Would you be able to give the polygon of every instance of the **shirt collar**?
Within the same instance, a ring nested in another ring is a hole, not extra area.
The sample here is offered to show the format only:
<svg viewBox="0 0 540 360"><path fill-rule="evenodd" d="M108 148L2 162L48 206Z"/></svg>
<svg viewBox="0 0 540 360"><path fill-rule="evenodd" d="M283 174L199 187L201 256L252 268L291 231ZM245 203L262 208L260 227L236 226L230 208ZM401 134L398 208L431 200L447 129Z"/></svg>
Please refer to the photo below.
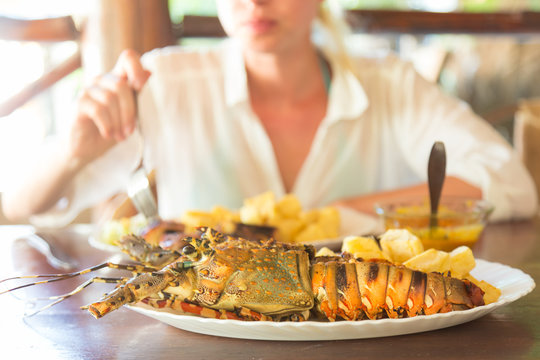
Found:
<svg viewBox="0 0 540 360"><path fill-rule="evenodd" d="M333 56L327 54L323 51L332 71L332 79L330 87L329 101L326 120L329 124L341 120L349 120L354 119L361 115L366 109L369 103L367 96L357 76L350 70L340 65ZM240 104L249 102L249 94L247 82L247 76L240 45L238 42L232 39L227 39L224 44L227 48L225 55L224 69L225 95L226 104L231 107Z"/></svg>
<svg viewBox="0 0 540 360"><path fill-rule="evenodd" d="M330 123L336 122L340 120L350 120L358 118L367 108L369 104L367 96L357 76L349 69L343 66L331 55L324 53L330 65L332 72L332 80L330 90L326 121Z"/></svg>

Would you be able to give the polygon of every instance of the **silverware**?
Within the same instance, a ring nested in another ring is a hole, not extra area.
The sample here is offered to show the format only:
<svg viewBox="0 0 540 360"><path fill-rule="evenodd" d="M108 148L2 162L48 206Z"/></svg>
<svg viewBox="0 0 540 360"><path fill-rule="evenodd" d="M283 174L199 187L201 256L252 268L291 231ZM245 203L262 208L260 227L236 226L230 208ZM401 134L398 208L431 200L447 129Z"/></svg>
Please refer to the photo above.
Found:
<svg viewBox="0 0 540 360"><path fill-rule="evenodd" d="M150 221L155 220L159 218L157 204L149 182L148 176L144 168L141 167L132 175L127 188L127 192L136 209Z"/></svg>
<svg viewBox="0 0 540 360"><path fill-rule="evenodd" d="M132 174L127 187L127 193L136 209L145 216L147 220L151 221L159 219L157 204L156 200L152 191L148 175L144 167L144 153L145 141L140 120L138 117L139 112L138 109L138 92L133 91L135 106L137 115L136 124L140 134L142 145L141 162L139 168Z"/></svg>
<svg viewBox="0 0 540 360"><path fill-rule="evenodd" d="M446 156L445 147L443 142L438 141L433 144L428 163L428 183L430 203L431 212L430 221L430 230L438 226L438 221L437 217L439 202L445 178L446 164Z"/></svg>
<svg viewBox="0 0 540 360"><path fill-rule="evenodd" d="M24 238L30 245L44 255L50 265L57 269L67 271L75 269L79 267L78 262L70 256L57 246L53 245L49 239L45 236L37 233L32 233Z"/></svg>

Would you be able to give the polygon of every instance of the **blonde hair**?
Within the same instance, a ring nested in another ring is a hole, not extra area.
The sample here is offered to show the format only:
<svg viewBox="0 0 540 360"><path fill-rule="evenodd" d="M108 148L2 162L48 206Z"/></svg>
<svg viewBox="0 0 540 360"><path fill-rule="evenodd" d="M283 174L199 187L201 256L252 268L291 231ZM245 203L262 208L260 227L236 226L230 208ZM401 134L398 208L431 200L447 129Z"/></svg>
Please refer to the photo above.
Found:
<svg viewBox="0 0 540 360"><path fill-rule="evenodd" d="M351 29L345 20L344 11L342 7L337 0L326 0L321 3L316 20L314 34L314 41L324 48L329 50L339 65L355 74L356 70L351 56L348 51L345 39L350 33Z"/></svg>

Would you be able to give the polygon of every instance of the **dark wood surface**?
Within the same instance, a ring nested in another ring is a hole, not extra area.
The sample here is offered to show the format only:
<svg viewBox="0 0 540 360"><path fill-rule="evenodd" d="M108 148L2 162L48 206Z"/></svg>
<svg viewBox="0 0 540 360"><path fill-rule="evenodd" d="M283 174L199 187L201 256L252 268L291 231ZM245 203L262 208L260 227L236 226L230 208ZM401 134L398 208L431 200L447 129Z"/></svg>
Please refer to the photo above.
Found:
<svg viewBox="0 0 540 360"><path fill-rule="evenodd" d="M345 14L347 20L353 31L358 33L379 34L481 34L534 34L540 32L540 13L527 11L519 12L473 13L458 12L440 13L420 11L388 10L348 10ZM175 34L177 38L188 37L223 37L225 33L217 17L213 16L195 16L189 15L184 17L182 23L175 25Z"/></svg>
<svg viewBox="0 0 540 360"><path fill-rule="evenodd" d="M419 11L381 10L349 10L346 15L351 26L356 32L377 33L435 34L439 33L470 34L515 34L536 33L540 32L540 13L527 11L519 12L499 12L491 13L457 12L440 13Z"/></svg>
<svg viewBox="0 0 540 360"><path fill-rule="evenodd" d="M69 291L84 280L80 278L27 288L14 294L0 295L1 318L0 323L0 359L7 359L17 354L17 358L62 359L242 359L353 359L373 358L382 359L415 359L422 358L447 359L540 359L540 291L536 289L530 294L477 320L442 330L399 336L358 340L301 342L257 341L210 336L183 331L126 309L121 309L97 320L78 307L96 300L113 286L109 284L94 284L78 295L32 317L24 318L25 303L21 298L52 296ZM505 264L522 269L538 282L540 278L540 221L524 221L489 225L474 251L476 257ZM25 237L33 228L22 226L0 226L0 278L24 274L55 273L59 271L49 266L44 257L27 244ZM77 259L84 268L111 258L115 261L121 260L118 255L89 247L87 229L74 228L47 232L63 250ZM115 276L112 271L104 271L102 275ZM0 283L0 289L14 283Z"/></svg>

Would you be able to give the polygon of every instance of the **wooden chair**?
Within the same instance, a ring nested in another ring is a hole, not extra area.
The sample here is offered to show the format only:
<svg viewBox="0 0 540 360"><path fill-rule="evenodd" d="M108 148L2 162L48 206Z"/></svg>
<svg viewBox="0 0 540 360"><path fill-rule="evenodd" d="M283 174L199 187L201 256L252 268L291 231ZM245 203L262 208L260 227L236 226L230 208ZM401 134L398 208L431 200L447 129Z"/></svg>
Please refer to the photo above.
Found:
<svg viewBox="0 0 540 360"><path fill-rule="evenodd" d="M540 98L536 99L523 100L519 105L515 116L514 129L514 145L527 169L530 173L535 183L538 194L540 194Z"/></svg>

